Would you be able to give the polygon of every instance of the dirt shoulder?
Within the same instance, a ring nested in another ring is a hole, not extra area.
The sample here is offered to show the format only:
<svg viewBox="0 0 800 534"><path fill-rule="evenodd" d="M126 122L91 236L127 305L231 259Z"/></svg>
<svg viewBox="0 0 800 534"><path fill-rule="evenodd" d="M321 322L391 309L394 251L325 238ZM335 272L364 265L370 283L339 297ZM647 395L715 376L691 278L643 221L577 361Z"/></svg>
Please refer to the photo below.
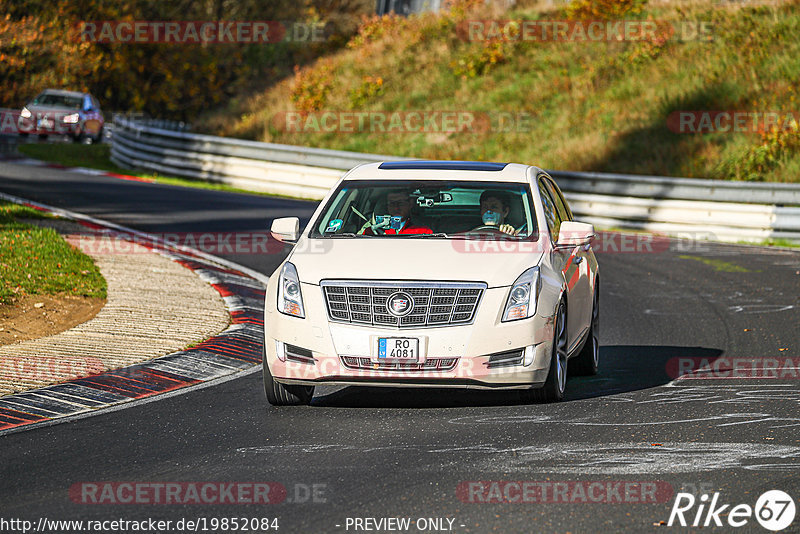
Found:
<svg viewBox="0 0 800 534"><path fill-rule="evenodd" d="M39 338L59 333L92 319L105 304L106 299L62 294L54 295L27 295L20 298L12 305L0 305L0 346Z"/></svg>

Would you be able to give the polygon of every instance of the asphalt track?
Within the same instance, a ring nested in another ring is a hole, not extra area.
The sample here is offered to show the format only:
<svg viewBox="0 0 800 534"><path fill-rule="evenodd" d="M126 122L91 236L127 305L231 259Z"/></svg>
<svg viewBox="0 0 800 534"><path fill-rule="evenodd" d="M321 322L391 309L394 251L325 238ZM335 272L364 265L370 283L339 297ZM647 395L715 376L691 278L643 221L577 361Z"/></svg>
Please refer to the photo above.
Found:
<svg viewBox="0 0 800 534"><path fill-rule="evenodd" d="M319 388L311 407L278 409L267 406L258 373L143 405L0 438L0 519L115 519L278 518L281 532L356 532L348 518L411 517L410 531L432 531L420 518L450 518L454 532L634 532L690 529L666 526L676 492L719 494L719 503L753 505L764 491L776 489L800 498L800 372L797 368L800 331L800 252L731 245L670 241L666 248L650 253L601 252L601 371L597 377L569 379L566 401L555 405L520 405L513 394L423 389ZM132 182L0 162L0 191L71 210L149 232L262 232L274 216L310 216L314 203ZM287 499L273 504L85 504L69 492L76 483L89 482L278 482L287 489ZM547 502L479 503L474 493L458 491L471 481L498 481L589 482L646 482L660 489L653 502L625 502L612 491L603 493L605 502L586 502L573 490ZM763 364L774 359L781 364L779 378L732 378L724 373L674 381L671 373L678 359L702 357L724 369L735 358ZM283 256L276 255L228 254L223 257L270 275ZM765 532L752 517L744 528L722 527L719 531ZM800 531L800 517L786 531ZM685 515L693 521L697 506Z"/></svg>

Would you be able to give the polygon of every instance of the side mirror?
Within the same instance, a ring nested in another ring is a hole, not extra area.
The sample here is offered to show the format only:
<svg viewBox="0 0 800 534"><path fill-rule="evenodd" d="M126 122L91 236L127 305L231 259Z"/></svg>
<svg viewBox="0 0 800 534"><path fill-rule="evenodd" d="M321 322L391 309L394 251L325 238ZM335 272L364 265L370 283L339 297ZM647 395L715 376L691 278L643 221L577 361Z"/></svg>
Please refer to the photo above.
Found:
<svg viewBox="0 0 800 534"><path fill-rule="evenodd" d="M271 229L272 237L280 241L295 243L300 236L299 222L299 218L295 217L287 217L272 220Z"/></svg>
<svg viewBox="0 0 800 534"><path fill-rule="evenodd" d="M570 248L589 244L595 236L594 226L590 224L572 221L565 221L560 224L559 237L555 247L562 248Z"/></svg>

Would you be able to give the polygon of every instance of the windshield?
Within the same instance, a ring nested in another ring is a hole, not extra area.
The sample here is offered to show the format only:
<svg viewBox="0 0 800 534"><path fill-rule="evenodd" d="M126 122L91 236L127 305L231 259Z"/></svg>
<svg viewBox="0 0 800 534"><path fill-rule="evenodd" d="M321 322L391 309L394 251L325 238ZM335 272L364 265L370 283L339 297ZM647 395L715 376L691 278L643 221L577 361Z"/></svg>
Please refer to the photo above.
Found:
<svg viewBox="0 0 800 534"><path fill-rule="evenodd" d="M32 105L65 107L72 109L80 109L82 104L82 97L61 95L48 93L44 93L36 97L33 102Z"/></svg>
<svg viewBox="0 0 800 534"><path fill-rule="evenodd" d="M321 215L313 224L309 237L420 237L459 238L477 236L488 239L524 239L537 235L537 230L529 186L523 183L459 181L353 181L343 182L322 211Z"/></svg>

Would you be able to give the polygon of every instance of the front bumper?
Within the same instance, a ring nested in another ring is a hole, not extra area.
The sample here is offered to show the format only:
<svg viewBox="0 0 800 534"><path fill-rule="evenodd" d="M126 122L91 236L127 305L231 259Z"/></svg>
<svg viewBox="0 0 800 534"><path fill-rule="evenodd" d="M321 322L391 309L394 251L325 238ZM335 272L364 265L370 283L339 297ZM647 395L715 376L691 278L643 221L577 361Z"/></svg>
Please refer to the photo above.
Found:
<svg viewBox="0 0 800 534"><path fill-rule="evenodd" d="M268 289L265 306L265 345L268 365L275 380L282 383L314 385L321 384L387 386L444 387L488 389L525 389L543 385L549 369L553 335L552 316L541 315L541 304L533 318L507 323L501 323L501 315L508 293L508 287L486 289L472 324L421 328L398 328L344 324L330 321L319 286L302 284L306 313L306 319L300 319L277 312L275 292ZM376 362L377 337L404 337L420 339L420 362L416 365L401 364L390 367ZM310 351L310 358L294 359L285 357L287 344ZM523 350L519 363L509 362L498 365L497 354ZM284 356L283 361L277 357L279 349Z"/></svg>
<svg viewBox="0 0 800 534"><path fill-rule="evenodd" d="M50 135L76 135L80 130L80 124L76 123L65 123L52 120L45 121L41 123L33 119L28 119L20 118L17 125L17 129L19 133L27 134Z"/></svg>

